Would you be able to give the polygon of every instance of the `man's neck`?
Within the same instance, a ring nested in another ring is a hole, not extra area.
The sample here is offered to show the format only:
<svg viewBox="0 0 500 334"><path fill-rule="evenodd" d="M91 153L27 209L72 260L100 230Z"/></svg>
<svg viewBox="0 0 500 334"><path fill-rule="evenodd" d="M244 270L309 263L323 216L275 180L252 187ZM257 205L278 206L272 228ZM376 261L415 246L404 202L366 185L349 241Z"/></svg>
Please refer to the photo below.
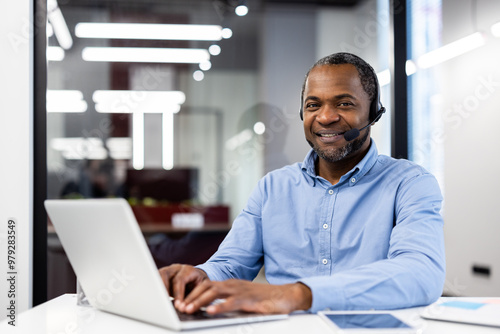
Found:
<svg viewBox="0 0 500 334"><path fill-rule="evenodd" d="M334 162L329 162L319 157L316 161L315 166L316 174L322 177L328 181L333 185L337 184L342 176L348 172L362 160L366 155L369 150L369 145L366 149L361 150L350 156L348 156L341 160Z"/></svg>

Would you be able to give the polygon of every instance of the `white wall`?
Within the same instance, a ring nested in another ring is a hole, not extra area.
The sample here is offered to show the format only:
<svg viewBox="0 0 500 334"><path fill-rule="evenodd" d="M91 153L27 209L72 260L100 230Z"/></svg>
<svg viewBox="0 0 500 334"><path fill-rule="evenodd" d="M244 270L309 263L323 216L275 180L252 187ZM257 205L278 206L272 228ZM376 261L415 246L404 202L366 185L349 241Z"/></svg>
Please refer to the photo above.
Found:
<svg viewBox="0 0 500 334"><path fill-rule="evenodd" d="M477 1L477 17L473 17L469 0L443 0L443 44L448 43L475 32L476 28L485 32L488 37L486 45L476 50L451 60L436 68L441 74L441 82L443 97L442 119L444 123L445 135L440 139L443 143L445 155L444 178L445 204L444 210L447 259L447 292L452 294L482 296L500 295L500 217L498 213L500 181L500 148L498 136L498 126L500 119L500 39L492 37L489 33L490 25L500 21L500 1ZM473 265L490 266L491 276L487 277L471 273ZM472 26L475 19L478 27Z"/></svg>
<svg viewBox="0 0 500 334"><path fill-rule="evenodd" d="M389 48L389 27L390 21L389 2L385 0L365 1L355 8L324 8L318 12L317 27L316 60L336 52L349 52L359 56L372 65L376 72L380 72L389 68L389 62L392 52ZM381 87L381 100L386 109L386 113L371 129L371 136L376 143L380 154L391 155L391 123L390 119L391 109L390 85Z"/></svg>
<svg viewBox="0 0 500 334"><path fill-rule="evenodd" d="M222 204L229 204L231 208L230 217L230 222L238 215L245 205L250 193L262 175L263 154L258 145L253 149L249 146L254 140L234 150L227 150L226 142L252 125L247 123L247 118L253 114L253 109L258 102L257 88L257 76L254 70L229 71L213 69L205 73L204 79L200 82L193 80L191 71L187 71L181 75L181 90L189 92L186 98L186 105L182 107L178 115L179 119L183 120L175 130L176 141L184 148L176 151L177 163L181 166L198 167L200 172L198 193L200 201L204 204L220 203L217 198L217 187L222 193ZM208 110L205 115L198 113L188 117L183 116L183 108L192 108L199 111ZM219 120L213 112L218 112L223 123L219 125L222 133L215 133L217 130L215 122ZM222 137L222 143L217 142L218 135ZM218 152L222 153L222 157L218 156Z"/></svg>
<svg viewBox="0 0 500 334"><path fill-rule="evenodd" d="M0 69L1 76L0 85L0 152L1 156L0 171L0 269L0 321L7 317L7 308L13 298L8 297L10 286L6 281L7 271L7 224L10 219L15 220L17 229L16 238L17 246L15 250L16 294L16 314L30 308L32 289L31 278L32 206L32 143L33 139L32 132L33 92L32 88L33 68L32 0L20 0L10 3L0 14Z"/></svg>
<svg viewBox="0 0 500 334"><path fill-rule="evenodd" d="M265 172L290 164L302 161L310 148L304 137L303 124L299 116L301 87L306 73L316 60L316 21L317 13L316 9L305 6L289 7L268 5L263 18L262 29L261 62L259 87L260 91L260 100L271 105L277 112L267 114L266 124L276 124L274 131L274 139L267 142L265 148L265 160L272 163L267 163Z"/></svg>

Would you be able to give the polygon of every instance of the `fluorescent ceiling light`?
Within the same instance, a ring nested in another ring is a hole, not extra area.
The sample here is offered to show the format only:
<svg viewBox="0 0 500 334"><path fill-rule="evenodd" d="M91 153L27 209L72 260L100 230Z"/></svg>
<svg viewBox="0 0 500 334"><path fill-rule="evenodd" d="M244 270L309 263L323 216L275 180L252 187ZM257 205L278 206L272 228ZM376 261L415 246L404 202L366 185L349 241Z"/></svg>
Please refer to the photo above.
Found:
<svg viewBox="0 0 500 334"><path fill-rule="evenodd" d="M417 67L414 61L410 60L407 60L405 66L405 71L407 76L411 76L412 74L416 73L417 69Z"/></svg>
<svg viewBox="0 0 500 334"><path fill-rule="evenodd" d="M380 88L381 87L389 84L391 80L391 77L389 69L387 69L380 72L376 73Z"/></svg>
<svg viewBox="0 0 500 334"><path fill-rule="evenodd" d="M56 0L48 0L47 5L47 15L56 37L58 41L60 46L65 49L69 49L73 46L73 41L70 33L64 18Z"/></svg>
<svg viewBox="0 0 500 334"><path fill-rule="evenodd" d="M51 46L47 47L47 60L50 61L61 61L63 60L65 56L65 52L63 48L54 46Z"/></svg>
<svg viewBox="0 0 500 334"><path fill-rule="evenodd" d="M107 158L107 150L103 147L101 138L85 138L78 137L74 138L55 138L51 140L50 145L51 148L57 151L60 151L62 155L65 159L78 160L86 159L97 160L102 160Z"/></svg>
<svg viewBox="0 0 500 334"><path fill-rule="evenodd" d="M167 170L171 170L174 166L174 119L172 113L163 113L162 120L162 164L163 168Z"/></svg>
<svg viewBox="0 0 500 334"><path fill-rule="evenodd" d="M111 158L117 160L127 160L132 158L132 142L131 138L125 137L116 137L107 139L106 144L110 152Z"/></svg>
<svg viewBox="0 0 500 334"><path fill-rule="evenodd" d="M87 109L87 102L83 99L83 95L81 91L75 90L47 90L46 99L47 97L47 112L52 113L60 112L61 113L84 113Z"/></svg>
<svg viewBox="0 0 500 334"><path fill-rule="evenodd" d="M46 23L47 33L47 38L51 37L55 34L54 33L52 26L49 22Z"/></svg>
<svg viewBox="0 0 500 334"><path fill-rule="evenodd" d="M500 22L496 23L491 26L491 31L492 35L498 38L499 36L500 38Z"/></svg>
<svg viewBox="0 0 500 334"><path fill-rule="evenodd" d="M93 99L96 111L102 113L163 113L167 112L176 113L180 111L180 105L185 102L185 94L180 91L140 91L118 90L98 90L93 93Z"/></svg>
<svg viewBox="0 0 500 334"><path fill-rule="evenodd" d="M485 38L483 34L479 32L473 34L463 38L439 48L435 50L425 54L418 58L417 63L420 68L429 68L436 65L458 56L477 48L485 44Z"/></svg>
<svg viewBox="0 0 500 334"><path fill-rule="evenodd" d="M132 158L132 164L134 169L138 170L142 170L144 167L144 156L145 158L144 149L144 114L139 112L133 114L132 119L133 117L132 128L132 149L133 153Z"/></svg>
<svg viewBox="0 0 500 334"><path fill-rule="evenodd" d="M75 27L75 35L80 38L96 38L119 39L133 39L156 40L191 40L218 41L222 39L222 27L217 25L172 24L154 24L132 23L78 23Z"/></svg>
<svg viewBox="0 0 500 334"><path fill-rule="evenodd" d="M90 138L75 137L71 138L55 138L50 141L50 147L55 150L61 152L61 154L65 159L78 160L86 159L99 160L107 159L108 155L107 151L103 146L103 141L99 138ZM106 145L109 150L109 154L112 159L122 159L124 160L132 158L131 149L131 138L108 138L106 141Z"/></svg>
<svg viewBox="0 0 500 334"><path fill-rule="evenodd" d="M158 63L193 63L197 64L209 60L210 56L207 50L203 49L149 48L114 47L85 47L82 52L82 58L86 61L122 62L135 62Z"/></svg>

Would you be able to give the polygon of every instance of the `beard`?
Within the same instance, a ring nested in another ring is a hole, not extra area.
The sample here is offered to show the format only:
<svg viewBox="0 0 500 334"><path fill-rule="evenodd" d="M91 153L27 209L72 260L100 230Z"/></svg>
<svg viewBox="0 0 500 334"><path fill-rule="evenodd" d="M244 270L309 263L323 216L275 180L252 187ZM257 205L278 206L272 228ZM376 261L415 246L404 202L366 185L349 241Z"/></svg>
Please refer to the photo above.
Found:
<svg viewBox="0 0 500 334"><path fill-rule="evenodd" d="M339 161L343 159L352 153L360 149L369 137L370 131L366 131L364 135L360 138L358 137L352 141L348 141L346 145L340 148L335 148L329 147L325 149L322 149L308 140L306 140L320 158L328 162L335 162Z"/></svg>

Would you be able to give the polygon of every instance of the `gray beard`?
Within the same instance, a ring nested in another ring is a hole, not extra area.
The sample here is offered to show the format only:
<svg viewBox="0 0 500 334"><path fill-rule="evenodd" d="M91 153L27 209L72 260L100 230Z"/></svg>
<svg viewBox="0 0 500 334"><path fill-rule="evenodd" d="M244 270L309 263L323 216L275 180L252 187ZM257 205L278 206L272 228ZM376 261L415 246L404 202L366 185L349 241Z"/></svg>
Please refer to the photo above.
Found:
<svg viewBox="0 0 500 334"><path fill-rule="evenodd" d="M339 161L343 159L352 153L360 149L363 145L369 136L370 131L366 131L363 137L359 138L359 137L349 142L344 146L338 149L330 148L323 150L313 144L310 140L306 140L320 158L328 162L335 162Z"/></svg>

